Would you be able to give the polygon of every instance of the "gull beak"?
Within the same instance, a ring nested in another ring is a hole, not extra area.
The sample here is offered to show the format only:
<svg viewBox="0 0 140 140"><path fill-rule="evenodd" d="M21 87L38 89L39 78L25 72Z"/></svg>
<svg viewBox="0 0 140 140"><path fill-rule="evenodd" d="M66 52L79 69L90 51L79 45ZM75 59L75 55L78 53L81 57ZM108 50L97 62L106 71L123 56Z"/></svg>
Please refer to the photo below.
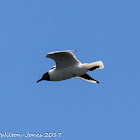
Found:
<svg viewBox="0 0 140 140"><path fill-rule="evenodd" d="M35 83L37 83L43 80L42 78Z"/></svg>

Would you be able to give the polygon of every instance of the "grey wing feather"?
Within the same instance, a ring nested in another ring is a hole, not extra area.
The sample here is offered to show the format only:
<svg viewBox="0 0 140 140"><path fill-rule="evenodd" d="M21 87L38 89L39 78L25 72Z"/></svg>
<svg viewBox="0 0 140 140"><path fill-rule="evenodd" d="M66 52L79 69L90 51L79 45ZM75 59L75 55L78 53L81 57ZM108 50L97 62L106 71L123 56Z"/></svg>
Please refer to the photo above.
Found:
<svg viewBox="0 0 140 140"><path fill-rule="evenodd" d="M55 65L51 67L53 68L52 69L56 68L56 65Z"/></svg>
<svg viewBox="0 0 140 140"><path fill-rule="evenodd" d="M74 51L72 50L68 50L66 51L59 51L48 53L46 57L49 58L53 59L56 63L56 68L59 69L71 66L75 64L77 64L81 62L78 60L77 59L73 53L70 51Z"/></svg>

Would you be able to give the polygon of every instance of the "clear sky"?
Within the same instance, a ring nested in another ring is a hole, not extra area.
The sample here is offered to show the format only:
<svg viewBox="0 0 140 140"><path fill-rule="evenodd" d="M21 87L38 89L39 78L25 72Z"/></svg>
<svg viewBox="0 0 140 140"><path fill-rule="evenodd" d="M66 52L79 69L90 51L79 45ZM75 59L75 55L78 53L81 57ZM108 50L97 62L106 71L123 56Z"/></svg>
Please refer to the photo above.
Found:
<svg viewBox="0 0 140 140"><path fill-rule="evenodd" d="M0 4L0 78L0 133L8 132L24 134L31 133L61 132L61 137L49 138L51 140L140 140L140 62L140 1L138 0L50 0L2 0ZM57 82L51 82L45 81L36 83L42 76L46 72L56 63L53 60L45 58L46 54L53 51L70 50L75 49L79 51L73 52L79 60L84 63L102 60L104 64L105 69L89 72L90 76L98 80L101 84L94 84L74 78L68 80ZM16 137L10 139L26 139L23 137L20 138ZM39 139L48 139L43 137ZM37 140L40 138L31 138ZM6 140L8 138L2 138Z"/></svg>

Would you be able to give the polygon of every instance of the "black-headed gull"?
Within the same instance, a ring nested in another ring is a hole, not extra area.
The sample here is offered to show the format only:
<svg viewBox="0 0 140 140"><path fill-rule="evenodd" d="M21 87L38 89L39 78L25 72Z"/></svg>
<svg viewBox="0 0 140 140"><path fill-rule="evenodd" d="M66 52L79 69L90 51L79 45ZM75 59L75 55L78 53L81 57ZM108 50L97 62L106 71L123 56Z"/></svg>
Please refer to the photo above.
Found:
<svg viewBox="0 0 140 140"><path fill-rule="evenodd" d="M99 83L98 81L90 77L87 73L88 71L92 71L96 69L100 69L104 68L102 61L100 61L89 63L84 63L82 64L75 56L75 55L71 52L75 50L68 50L64 51L59 51L48 53L46 57L49 58L53 59L56 63L56 66L53 66L52 69L45 73L40 80L36 81L39 82L43 80L54 81L59 81L69 79L73 77L84 80L90 82L95 83Z"/></svg>

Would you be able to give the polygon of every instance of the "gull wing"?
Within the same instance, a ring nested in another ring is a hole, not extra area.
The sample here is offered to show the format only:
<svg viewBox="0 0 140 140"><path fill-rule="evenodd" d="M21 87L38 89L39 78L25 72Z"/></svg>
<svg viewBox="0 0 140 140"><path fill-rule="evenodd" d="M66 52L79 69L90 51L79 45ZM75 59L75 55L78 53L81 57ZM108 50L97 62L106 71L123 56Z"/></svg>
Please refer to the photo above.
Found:
<svg viewBox="0 0 140 140"><path fill-rule="evenodd" d="M53 59L56 63L56 67L57 69L61 69L67 67L72 66L72 65L80 63L79 59L78 61L77 59L73 53L71 52L75 50L67 50L65 51L59 51L48 53L46 57L49 58Z"/></svg>
<svg viewBox="0 0 140 140"><path fill-rule="evenodd" d="M90 82L95 83L100 83L98 81L92 78L87 74L83 74L85 75L77 76L76 77L76 78Z"/></svg>
<svg viewBox="0 0 140 140"><path fill-rule="evenodd" d="M52 69L56 68L56 65L55 65L51 67L53 68Z"/></svg>

